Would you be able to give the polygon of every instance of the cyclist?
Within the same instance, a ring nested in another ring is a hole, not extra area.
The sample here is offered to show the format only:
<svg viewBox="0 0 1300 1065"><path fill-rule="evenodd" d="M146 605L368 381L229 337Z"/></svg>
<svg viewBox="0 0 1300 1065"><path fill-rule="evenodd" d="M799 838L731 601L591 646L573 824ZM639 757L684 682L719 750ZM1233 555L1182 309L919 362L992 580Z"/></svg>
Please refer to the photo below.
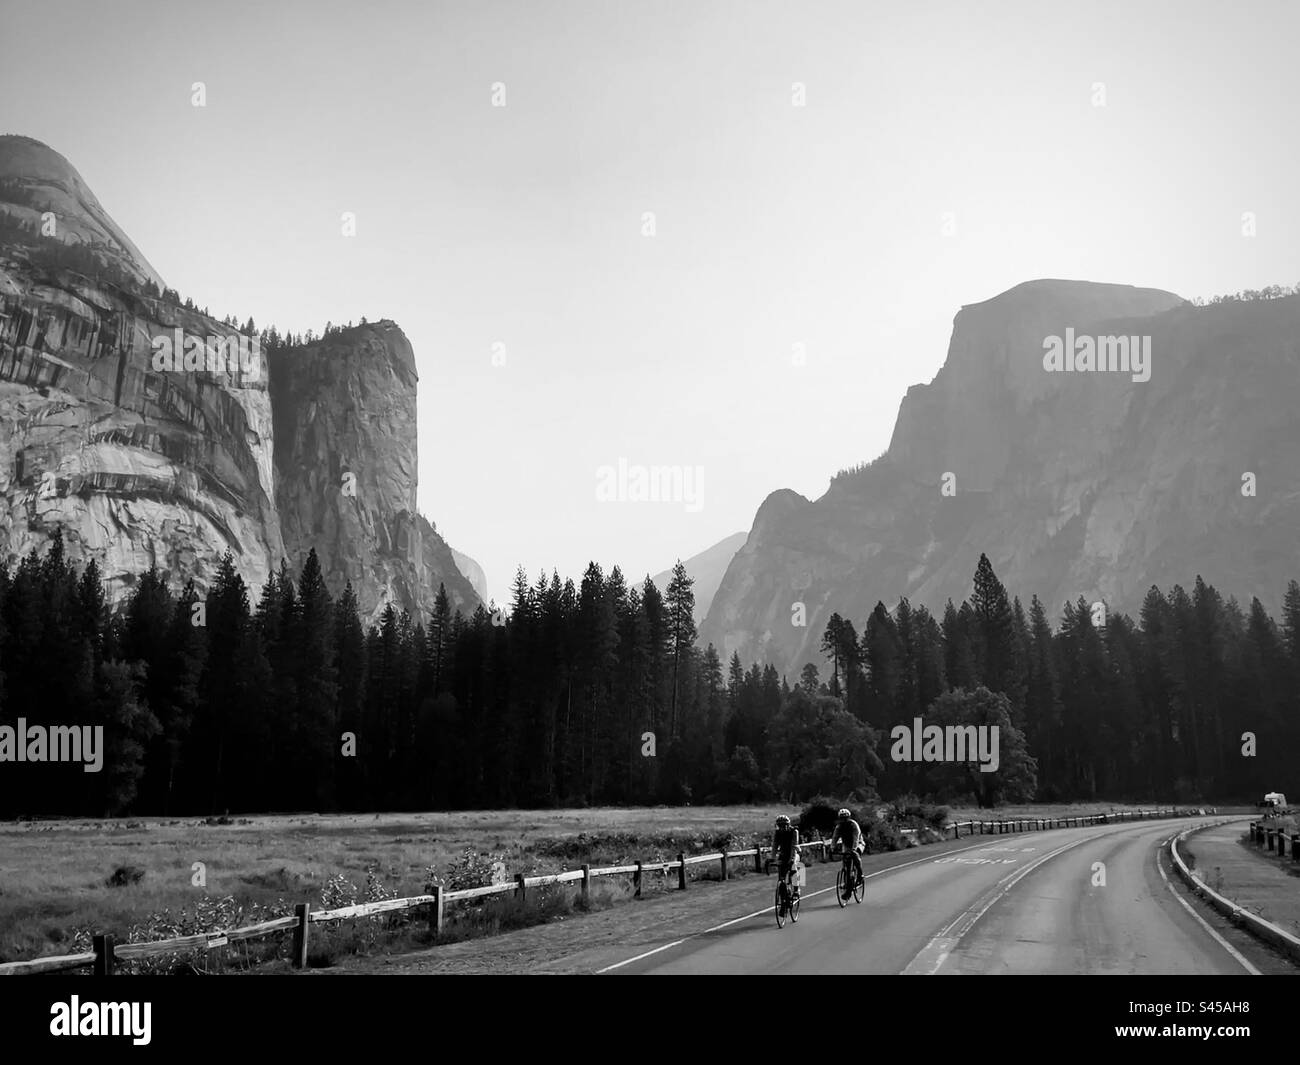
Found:
<svg viewBox="0 0 1300 1065"><path fill-rule="evenodd" d="M859 881L863 878L863 872L859 856L865 845L864 834L848 808L842 808L838 811L836 824L831 842L833 850L837 843L844 847L846 854L851 854L856 875ZM848 899L852 893L852 885L846 883L843 898Z"/></svg>
<svg viewBox="0 0 1300 1065"><path fill-rule="evenodd" d="M791 893L791 900L798 896L799 888L793 877L794 865L798 855L799 834L797 829L792 826L791 820L788 816L782 815L776 819L772 843L773 859L777 863L779 878L788 880Z"/></svg>

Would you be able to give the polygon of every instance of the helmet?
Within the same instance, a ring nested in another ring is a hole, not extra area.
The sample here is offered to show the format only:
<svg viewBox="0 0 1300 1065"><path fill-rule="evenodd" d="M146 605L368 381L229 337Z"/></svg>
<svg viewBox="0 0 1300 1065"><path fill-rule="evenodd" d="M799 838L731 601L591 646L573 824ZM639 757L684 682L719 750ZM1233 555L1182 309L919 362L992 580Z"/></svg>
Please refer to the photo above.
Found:
<svg viewBox="0 0 1300 1065"><path fill-rule="evenodd" d="M846 820L851 818L851 811L846 808L841 808L838 812L837 817L841 820Z"/></svg>
<svg viewBox="0 0 1300 1065"><path fill-rule="evenodd" d="M780 815L776 820L776 827L787 827L792 823L789 817L785 815Z"/></svg>

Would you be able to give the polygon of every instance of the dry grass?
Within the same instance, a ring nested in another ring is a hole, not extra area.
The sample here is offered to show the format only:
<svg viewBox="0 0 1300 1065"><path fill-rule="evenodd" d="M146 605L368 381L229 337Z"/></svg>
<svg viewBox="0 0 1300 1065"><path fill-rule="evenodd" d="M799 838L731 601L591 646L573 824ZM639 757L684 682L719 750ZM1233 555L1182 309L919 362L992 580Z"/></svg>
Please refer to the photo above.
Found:
<svg viewBox="0 0 1300 1065"><path fill-rule="evenodd" d="M985 821L1090 816L1109 813L1170 808L1170 803L1145 803L1115 804L1100 802L1094 803L1023 805L1009 805L992 810L975 807L950 807L950 821ZM1186 809L1192 804L1178 804L1178 809Z"/></svg>
<svg viewBox="0 0 1300 1065"><path fill-rule="evenodd" d="M231 896L240 905L285 906L304 901L319 909L325 881L340 874L360 887L372 868L389 894L402 896L423 894L429 865L443 873L466 849L502 860L509 874L535 875L576 868L586 860L598 865L673 857L678 850L700 852L722 834L737 837L736 847L752 846L752 836L766 837L777 814L799 811L768 804L749 807L606 808L544 811L484 811L364 815L273 815L237 819L231 824L205 824L203 819L79 820L0 824L0 962L71 952L74 930L111 932L123 941L128 929L166 910L175 913L202 900ZM504 901L456 917L464 926L451 936L480 935L524 921L548 920L571 912L575 904L570 891L543 895L514 911ZM1142 807L1084 804L951 810L952 820L1073 816ZM593 892L592 906L612 905L631 891L612 881ZM111 888L106 881L123 866L137 867L145 872L138 882ZM205 863L206 886L193 885L195 862ZM355 949L376 949L379 941L367 934ZM692 866L692 877L709 877L712 867ZM339 929L335 937L346 952L347 929Z"/></svg>
<svg viewBox="0 0 1300 1065"><path fill-rule="evenodd" d="M557 841L579 836L613 837L618 843L592 849L595 860L640 839L648 851L656 842L678 844L688 851L690 839L725 832L766 832L779 811L774 807L653 808L358 815L280 815L237 819L230 825L205 825L202 819L74 820L0 825L0 962L68 952L73 929L86 928L122 936L130 926L164 910L179 911L203 897L233 896L241 904L309 901L316 909L325 880L340 873L358 886L364 884L367 869L374 867L385 889L400 896L423 894L427 866L443 871L465 850L500 855L510 874L556 872L582 864L546 853ZM145 870L139 883L110 888L105 881L123 865ZM206 886L194 886L194 862L205 863Z"/></svg>

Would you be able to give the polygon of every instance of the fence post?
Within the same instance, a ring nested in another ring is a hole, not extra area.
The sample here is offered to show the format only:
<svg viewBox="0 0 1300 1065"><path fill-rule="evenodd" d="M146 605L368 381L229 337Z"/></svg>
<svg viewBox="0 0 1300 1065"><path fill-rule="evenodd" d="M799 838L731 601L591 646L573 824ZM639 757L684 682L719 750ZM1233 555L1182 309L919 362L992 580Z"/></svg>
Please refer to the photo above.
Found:
<svg viewBox="0 0 1300 1065"><path fill-rule="evenodd" d="M295 915L298 922L294 928L292 961L294 968L301 969L306 967L308 940L309 916L309 903L300 903L295 906Z"/></svg>
<svg viewBox="0 0 1300 1065"><path fill-rule="evenodd" d="M1292 860L1300 862L1300 834L1294 834L1291 836L1292 848Z"/></svg>
<svg viewBox="0 0 1300 1065"><path fill-rule="evenodd" d="M441 935L444 924L444 901L442 885L433 885L433 891L434 901L431 907L431 918L432 928L435 936Z"/></svg>
<svg viewBox="0 0 1300 1065"><path fill-rule="evenodd" d="M1271 853L1274 849L1274 829L1270 827L1266 829L1267 848Z"/></svg>
<svg viewBox="0 0 1300 1065"><path fill-rule="evenodd" d="M95 954L92 971L93 975L113 975L115 964L114 937L110 934L92 936L92 948Z"/></svg>
<svg viewBox="0 0 1300 1065"><path fill-rule="evenodd" d="M642 897L642 861L636 861L636 870L634 874L634 886L635 888L634 897L638 899Z"/></svg>
<svg viewBox="0 0 1300 1065"><path fill-rule="evenodd" d="M679 890L685 890L687 886L687 875L685 859L685 854L683 852L678 854L679 870Z"/></svg>
<svg viewBox="0 0 1300 1065"><path fill-rule="evenodd" d="M728 858L727 851L724 847L721 853L721 878L724 883L728 880Z"/></svg>
<svg viewBox="0 0 1300 1065"><path fill-rule="evenodd" d="M762 873L763 869L762 864L762 858L763 848L761 845L757 845L755 851L755 856L754 873Z"/></svg>
<svg viewBox="0 0 1300 1065"><path fill-rule="evenodd" d="M589 863L583 863L582 868L583 876L581 884L581 899L584 904L589 904L591 875L591 868Z"/></svg>
<svg viewBox="0 0 1300 1065"><path fill-rule="evenodd" d="M522 906L526 897L526 889L525 876L522 872L516 875L516 898Z"/></svg>

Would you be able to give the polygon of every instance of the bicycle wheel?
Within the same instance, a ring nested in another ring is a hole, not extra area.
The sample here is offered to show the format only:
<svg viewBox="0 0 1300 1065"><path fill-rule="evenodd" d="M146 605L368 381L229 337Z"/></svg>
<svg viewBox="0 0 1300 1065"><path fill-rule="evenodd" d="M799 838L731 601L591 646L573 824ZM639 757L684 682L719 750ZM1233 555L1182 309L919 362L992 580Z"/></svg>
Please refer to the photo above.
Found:
<svg viewBox="0 0 1300 1065"><path fill-rule="evenodd" d="M838 904L842 908L846 906L847 901L845 897L846 873L843 865L837 874L836 885L836 896Z"/></svg>
<svg viewBox="0 0 1300 1065"><path fill-rule="evenodd" d="M791 901L790 912L790 917L792 922L797 922L801 900L801 895L796 893Z"/></svg>
<svg viewBox="0 0 1300 1065"><path fill-rule="evenodd" d="M775 895L775 915L778 928L784 927L785 919L785 913L783 891L783 884L778 883Z"/></svg>
<svg viewBox="0 0 1300 1065"><path fill-rule="evenodd" d="M855 871L855 879L854 896L858 904L863 902L865 890L865 878L862 874Z"/></svg>

